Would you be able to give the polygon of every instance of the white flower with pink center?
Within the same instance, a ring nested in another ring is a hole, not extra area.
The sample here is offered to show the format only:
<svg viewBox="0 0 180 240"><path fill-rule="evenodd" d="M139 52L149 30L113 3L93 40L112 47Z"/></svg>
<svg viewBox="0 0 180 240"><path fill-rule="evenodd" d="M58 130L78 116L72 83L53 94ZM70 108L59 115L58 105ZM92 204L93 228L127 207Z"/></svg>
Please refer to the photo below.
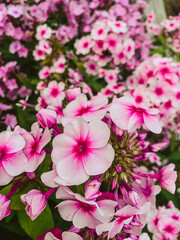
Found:
<svg viewBox="0 0 180 240"><path fill-rule="evenodd" d="M0 182L0 186L8 184L13 178L13 177L18 175L24 172L26 163L27 163L27 159L23 153L22 151L25 145L25 141L23 137L13 132L8 131L4 131L0 133L0 177L1 175Z"/></svg>
<svg viewBox="0 0 180 240"><path fill-rule="evenodd" d="M178 236L180 231L180 223L179 223L173 219L167 218L169 217L163 217L165 218L161 218L159 222L159 230L162 235L163 235L168 239L177 239Z"/></svg>
<svg viewBox="0 0 180 240"><path fill-rule="evenodd" d="M133 40L129 39L127 39L126 41L125 39L123 46L124 52L128 59L131 59L135 52L135 44Z"/></svg>
<svg viewBox="0 0 180 240"><path fill-rule="evenodd" d="M19 18L23 13L23 7L19 5L10 5L8 8L7 12L8 14L9 15L15 18Z"/></svg>
<svg viewBox="0 0 180 240"><path fill-rule="evenodd" d="M33 50L33 54L34 58L36 61L43 60L46 58L46 54L45 54L44 50L41 50L43 49L38 46L35 46L37 47Z"/></svg>
<svg viewBox="0 0 180 240"><path fill-rule="evenodd" d="M45 66L39 71L39 73L38 74L40 79L44 79L48 77L49 75L50 77L51 72L49 67Z"/></svg>
<svg viewBox="0 0 180 240"><path fill-rule="evenodd" d="M168 32L175 31L178 26L176 21L172 19L173 20L166 19L168 20L164 20L162 23L163 26Z"/></svg>
<svg viewBox="0 0 180 240"><path fill-rule="evenodd" d="M122 45L118 45L114 52L113 53L113 58L114 62L116 65L121 64L125 64L126 62L126 55L124 49Z"/></svg>
<svg viewBox="0 0 180 240"><path fill-rule="evenodd" d="M103 40L107 38L107 36L109 29L108 25L106 21L97 21L93 26L93 27L91 31L91 35L92 39L97 40Z"/></svg>
<svg viewBox="0 0 180 240"><path fill-rule="evenodd" d="M148 109L140 107L135 103L134 99L127 97L122 97L118 99L115 99L110 108L110 114L113 122L120 128L124 130L128 130L128 132L132 132L141 127L142 123L143 124L151 131L158 134L161 132L161 128L160 123L158 119L155 115L157 115L159 111L159 110L154 108Z"/></svg>
<svg viewBox="0 0 180 240"><path fill-rule="evenodd" d="M105 44L105 40L98 40L96 41L95 42L93 48L92 48L94 52L98 54L102 54L102 50L103 51L107 49L107 44Z"/></svg>
<svg viewBox="0 0 180 240"><path fill-rule="evenodd" d="M85 55L85 54L89 53L90 49L93 47L94 43L94 42L91 38L90 36L87 36L83 37L81 39L77 39L74 45L77 54L81 54Z"/></svg>
<svg viewBox="0 0 180 240"><path fill-rule="evenodd" d="M27 172L31 172L35 171L42 162L45 157L45 152L43 149L44 146L50 141L51 137L51 135L48 129L49 128L46 128L43 134L39 126L38 122L37 122L33 124L31 128L31 133L26 132L23 136L26 142L26 144L23 150L23 152L26 156L28 160L28 163L26 164L25 171Z"/></svg>
<svg viewBox="0 0 180 240"><path fill-rule="evenodd" d="M116 212L115 215L116 219L112 222L107 223L98 225L96 228L96 231L98 235L100 235L104 232L108 231L108 240L109 238L113 238L117 235L116 234L120 233L124 225L127 224L131 223L132 220L135 214L139 213L138 212L136 209L129 205L126 206Z"/></svg>
<svg viewBox="0 0 180 240"><path fill-rule="evenodd" d="M58 205L58 209L61 216L64 220L68 221L72 221L75 227L80 229L86 227L93 229L95 229L97 225L108 222L113 218L114 214L115 207L117 204L117 202L110 200L103 200L96 202L91 200L87 200L79 194L77 192L76 194L71 191L68 187L60 186L56 193L56 198L61 199L69 199L62 202Z"/></svg>
<svg viewBox="0 0 180 240"><path fill-rule="evenodd" d="M114 158L114 151L111 145L107 143L109 139L110 135L110 131L107 125L103 122L99 120L94 120L89 123L81 117L78 117L64 127L64 133L59 135L54 138L53 143L52 158L53 162L56 166L56 169L59 176L67 182L72 185L76 185L80 184L84 182L92 175L96 175L104 173L111 165Z"/></svg>
<svg viewBox="0 0 180 240"><path fill-rule="evenodd" d="M36 34L35 36L37 40L49 39L51 36L52 32L51 28L46 25L48 24L42 24L44 25L39 25L36 30Z"/></svg>
<svg viewBox="0 0 180 240"><path fill-rule="evenodd" d="M90 101L89 102L85 94L80 94L77 98L69 103L64 110L64 117L62 120L63 125L65 125L69 122L76 118L77 116L81 116L87 121L89 121L97 119L101 120L105 115L107 110L106 109L107 103L108 105L108 100L106 96L99 95L92 97Z"/></svg>
<svg viewBox="0 0 180 240"><path fill-rule="evenodd" d="M111 33L112 34L109 34L106 40L105 46L107 46L107 47L110 51L114 51L117 46L119 41L118 42L119 37L115 34Z"/></svg>
<svg viewBox="0 0 180 240"><path fill-rule="evenodd" d="M53 105L53 101L57 99L61 99L60 100L64 99L65 95L64 91L63 91L65 87L64 83L63 82L59 82L58 84L58 82L54 80L55 81L50 81L48 85L43 91L44 96L46 96L48 100L49 105L51 102Z"/></svg>
<svg viewBox="0 0 180 240"><path fill-rule="evenodd" d="M84 63L84 67L85 67L87 73L91 75L97 75L99 71L99 68L96 62L92 60L88 60L90 61Z"/></svg>
<svg viewBox="0 0 180 240"><path fill-rule="evenodd" d="M118 80L118 76L119 70L118 69L114 69L112 70L107 70L105 74L105 79L107 82L108 83L116 82Z"/></svg>
<svg viewBox="0 0 180 240"><path fill-rule="evenodd" d="M39 49L40 49L47 54L50 55L52 51L52 49L49 42L46 40L41 40L39 43Z"/></svg>
<svg viewBox="0 0 180 240"><path fill-rule="evenodd" d="M121 21L108 21L108 25L114 33L120 34L118 33L123 33L127 32L128 28L127 29L127 24L125 22Z"/></svg>
<svg viewBox="0 0 180 240"><path fill-rule="evenodd" d="M65 66L66 60L63 54L59 59L55 61L51 69L52 72L61 73L63 73L65 70Z"/></svg>

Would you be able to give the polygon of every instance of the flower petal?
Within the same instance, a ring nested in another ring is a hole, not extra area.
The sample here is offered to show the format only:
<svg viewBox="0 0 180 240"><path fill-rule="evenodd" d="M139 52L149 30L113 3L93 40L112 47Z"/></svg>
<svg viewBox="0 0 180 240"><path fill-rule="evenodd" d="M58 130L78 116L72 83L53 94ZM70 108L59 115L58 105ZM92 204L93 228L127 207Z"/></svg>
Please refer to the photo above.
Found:
<svg viewBox="0 0 180 240"><path fill-rule="evenodd" d="M144 122L145 126L151 131L157 134L161 133L162 129L160 125L160 123L157 117L147 114L143 114Z"/></svg>

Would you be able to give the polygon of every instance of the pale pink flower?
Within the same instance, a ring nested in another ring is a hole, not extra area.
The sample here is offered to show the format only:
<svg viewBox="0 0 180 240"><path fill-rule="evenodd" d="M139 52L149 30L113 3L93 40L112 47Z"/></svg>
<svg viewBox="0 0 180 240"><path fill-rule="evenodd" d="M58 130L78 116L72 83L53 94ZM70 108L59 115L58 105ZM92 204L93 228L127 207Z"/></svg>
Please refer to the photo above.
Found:
<svg viewBox="0 0 180 240"><path fill-rule="evenodd" d="M104 173L111 165L114 157L114 151L111 145L107 144L108 140L110 136L110 131L107 125L103 122L99 120L94 120L88 123L81 117L77 117L71 122L64 126L64 134L60 134L54 138L53 143L52 158L53 162L56 166L57 174L63 179L68 182L72 185L76 185L80 184L84 182L88 179L90 175L95 175Z"/></svg>
<svg viewBox="0 0 180 240"><path fill-rule="evenodd" d="M19 5L10 5L8 8L7 12L8 14L9 15L15 18L19 18L23 13L23 7Z"/></svg>
<svg viewBox="0 0 180 240"><path fill-rule="evenodd" d="M21 195L21 200L26 206L25 210L26 210L27 215L32 219L30 220L35 220L42 212L45 208L47 204L47 199L45 195L45 194L38 190L32 189L34 190L31 190L26 194Z"/></svg>
<svg viewBox="0 0 180 240"><path fill-rule="evenodd" d="M88 180L85 185L85 199L87 200L91 200L95 199L101 195L101 191L100 193L99 189L101 185L101 182L100 182L96 180Z"/></svg>
<svg viewBox="0 0 180 240"><path fill-rule="evenodd" d="M120 34L118 33L123 33L127 32L128 28L127 29L127 24L125 22L121 21L108 21L108 25L114 33Z"/></svg>
<svg viewBox="0 0 180 240"><path fill-rule="evenodd" d="M50 141L51 137L51 135L47 127L42 134L42 129L39 128L38 122L37 122L32 125L30 133L25 133L23 136L26 141L26 144L23 150L23 151L26 156L28 160L28 162L25 168L26 173L27 172L31 172L35 171L42 162L45 157L45 152L43 149L44 146Z"/></svg>
<svg viewBox="0 0 180 240"><path fill-rule="evenodd" d="M87 73L91 75L97 75L99 71L99 68L96 62L92 60L90 60L86 62L85 61L84 66L85 68Z"/></svg>
<svg viewBox="0 0 180 240"><path fill-rule="evenodd" d="M149 109L138 107L135 102L132 98L124 97L122 97L118 99L115 99L110 108L110 114L113 122L120 128L124 130L129 130L127 131L132 132L138 128L140 128L143 123L150 131L157 133L157 134L161 132L161 127L159 122L156 116L154 116L158 113L158 109L153 108Z"/></svg>
<svg viewBox="0 0 180 240"><path fill-rule="evenodd" d="M78 116L82 116L86 121L90 121L96 119L102 120L101 119L105 116L107 109L106 111L106 106L108 102L107 98L105 96L99 95L92 97L90 101L89 102L85 94L80 94L77 98L69 103L64 110L64 116L62 120L62 122L64 125L71 121Z"/></svg>
<svg viewBox="0 0 180 240"><path fill-rule="evenodd" d="M117 205L117 202L110 200L103 200L96 202L91 200L87 200L79 194L77 193L75 194L67 187L60 186L56 193L56 198L61 199L69 199L62 202L58 205L58 209L61 217L65 220L68 221L72 221L74 226L77 228L82 228L86 227L90 228L95 229L97 225L110 221L113 218L115 206Z"/></svg>
<svg viewBox="0 0 180 240"><path fill-rule="evenodd" d="M56 99L60 99L60 100L64 99L65 95L64 91L63 91L65 87L65 84L62 82L58 82L54 80L55 81L50 81L48 85L43 91L44 96L47 98L49 104L50 103L54 103L52 102Z"/></svg>
<svg viewBox="0 0 180 240"><path fill-rule="evenodd" d="M63 73L65 70L65 64L66 60L64 56L63 55L56 61L55 61L51 69L53 73L54 72L59 73Z"/></svg>
<svg viewBox="0 0 180 240"><path fill-rule="evenodd" d="M51 73L50 68L46 66L44 66L39 72L38 74L40 79L44 79L48 77Z"/></svg>
<svg viewBox="0 0 180 240"><path fill-rule="evenodd" d="M52 32L51 28L46 25L48 24L42 24L44 25L39 25L36 30L36 34L35 36L37 40L49 39L51 36Z"/></svg>
<svg viewBox="0 0 180 240"><path fill-rule="evenodd" d="M22 151L25 145L25 141L23 137L13 132L8 131L4 131L0 133L0 177L1 175L0 182L0 186L5 185L9 183L13 178L13 177L18 175L24 172L25 166L27 162L27 158L25 156Z"/></svg>
<svg viewBox="0 0 180 240"><path fill-rule="evenodd" d="M15 41L11 43L9 47L9 51L12 55L13 54L20 50L21 46L21 43L19 41Z"/></svg>
<svg viewBox="0 0 180 240"><path fill-rule="evenodd" d="M4 218L9 215L11 211L10 210L10 206L11 200L8 199L5 195L1 194L0 195L0 221Z"/></svg>
<svg viewBox="0 0 180 240"><path fill-rule="evenodd" d="M91 35L92 39L97 40L102 40L107 38L107 34L109 30L109 29L108 25L106 21L96 21L91 31Z"/></svg>
<svg viewBox="0 0 180 240"><path fill-rule="evenodd" d="M114 214L116 217L116 219L112 222L107 223L98 225L96 228L96 231L98 235L100 235L104 232L108 231L108 239L116 236L116 234L120 233L124 225L127 224L131 223L132 220L135 214L137 214L138 211L136 209L129 205L126 206L119 210Z"/></svg>
<svg viewBox="0 0 180 240"><path fill-rule="evenodd" d="M129 39L125 40L123 45L124 53L128 59L131 59L135 52L135 44L133 40L132 39Z"/></svg>
<svg viewBox="0 0 180 240"><path fill-rule="evenodd" d="M93 42L90 36L86 36L84 37L80 38L82 39L77 39L74 45L77 54L81 54L85 55L85 54L89 53L90 49L93 47L94 43L94 40Z"/></svg>
<svg viewBox="0 0 180 240"><path fill-rule="evenodd" d="M180 231L180 223L179 223L173 219L167 218L169 217L163 217L165 218L161 218L159 222L159 232L167 238L170 239L177 239L178 236Z"/></svg>
<svg viewBox="0 0 180 240"><path fill-rule="evenodd" d="M33 54L34 58L36 61L43 60L46 58L46 54L45 54L44 50L43 50L38 46L36 46L36 47L32 54Z"/></svg>
<svg viewBox="0 0 180 240"><path fill-rule="evenodd" d="M38 48L39 46L39 50L40 49L47 54L50 55L52 51L52 49L50 45L49 41L45 40L41 40L39 43Z"/></svg>
<svg viewBox="0 0 180 240"><path fill-rule="evenodd" d="M161 169L159 172L159 181L160 185L168 191L173 194L175 193L175 187L176 189L175 182L177 178L177 173L178 172L174 171L175 165L172 163L162 168Z"/></svg>

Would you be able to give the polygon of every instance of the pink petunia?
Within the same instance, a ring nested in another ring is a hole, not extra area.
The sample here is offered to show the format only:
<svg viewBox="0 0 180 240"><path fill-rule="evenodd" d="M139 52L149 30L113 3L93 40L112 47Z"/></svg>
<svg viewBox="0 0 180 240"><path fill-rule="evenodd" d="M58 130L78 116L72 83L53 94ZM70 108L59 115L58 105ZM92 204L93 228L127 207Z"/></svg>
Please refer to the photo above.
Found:
<svg viewBox="0 0 180 240"><path fill-rule="evenodd" d="M137 129L141 127L142 123L143 124L151 131L158 134L161 132L161 127L159 121L155 115L158 113L158 109L153 108L149 109L138 107L134 100L132 98L126 97L121 97L121 98L114 100L110 108L110 114L113 122L120 128L124 130L129 130L127 131L132 132Z"/></svg>

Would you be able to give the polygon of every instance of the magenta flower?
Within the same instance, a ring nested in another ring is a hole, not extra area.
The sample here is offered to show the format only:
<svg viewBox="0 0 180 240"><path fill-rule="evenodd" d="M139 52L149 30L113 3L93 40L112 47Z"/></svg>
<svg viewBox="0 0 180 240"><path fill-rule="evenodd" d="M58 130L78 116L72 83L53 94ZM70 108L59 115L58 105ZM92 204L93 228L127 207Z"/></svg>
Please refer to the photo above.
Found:
<svg viewBox="0 0 180 240"><path fill-rule="evenodd" d="M42 212L45 208L47 204L47 196L46 198L45 194L38 190L32 189L34 190L29 191L27 194L21 195L21 200L26 206L25 210L27 214L31 219L31 220L35 220Z"/></svg>
<svg viewBox="0 0 180 240"><path fill-rule="evenodd" d="M25 168L25 171L30 172L31 172L35 171L42 162L45 157L45 152L43 149L44 146L50 141L51 137L51 135L47 127L42 135L41 131L42 129L39 128L38 122L37 122L33 124L31 128L31 133L26 133L22 136L25 138L26 142L26 144L23 150L24 153L28 159L28 162Z"/></svg>
<svg viewBox="0 0 180 240"><path fill-rule="evenodd" d="M156 116L155 115L159 112L158 109L153 108L149 109L138 107L133 99L128 97L121 97L121 98L114 100L110 108L110 114L113 122L120 128L124 130L128 130L128 132L132 132L137 129L141 127L142 123L143 124L151 131L158 134L161 132L161 128L160 123Z"/></svg>
<svg viewBox="0 0 180 240"><path fill-rule="evenodd" d="M57 172L60 177L72 185L80 184L84 182L88 179L90 175L95 175L104 173L111 165L114 158L114 151L111 145L107 144L110 136L110 131L107 125L103 122L99 120L94 120L89 123L85 121L82 117L78 117L64 127L64 133L59 135L54 138L53 142L52 159L56 167Z"/></svg>
<svg viewBox="0 0 180 240"><path fill-rule="evenodd" d="M83 228L87 226L88 227L94 229L96 228L96 226L102 223L108 222L113 218L115 206L117 205L117 202L110 200L103 200L96 202L91 200L87 200L79 194L77 192L76 194L71 191L68 187L60 186L56 193L56 198L61 199L69 199L62 202L58 205L58 209L61 216L64 220L68 221L72 221L74 226L77 228Z"/></svg>
<svg viewBox="0 0 180 240"><path fill-rule="evenodd" d="M11 200L8 199L5 195L1 194L0 195L0 221L4 218L10 214L10 204Z"/></svg>
<svg viewBox="0 0 180 240"><path fill-rule="evenodd" d="M163 167L159 172L159 181L160 185L168 191L173 194L175 193L175 188L176 188L175 184L177 177L177 173L178 172L174 171L175 165L172 163L168 165Z"/></svg>
<svg viewBox="0 0 180 240"><path fill-rule="evenodd" d="M24 172L25 166L27 162L27 158L25 156L22 151L25 145L25 141L23 137L13 132L8 131L4 131L0 133L0 182L0 186L5 185L9 183L13 178L13 177L18 175Z"/></svg>

